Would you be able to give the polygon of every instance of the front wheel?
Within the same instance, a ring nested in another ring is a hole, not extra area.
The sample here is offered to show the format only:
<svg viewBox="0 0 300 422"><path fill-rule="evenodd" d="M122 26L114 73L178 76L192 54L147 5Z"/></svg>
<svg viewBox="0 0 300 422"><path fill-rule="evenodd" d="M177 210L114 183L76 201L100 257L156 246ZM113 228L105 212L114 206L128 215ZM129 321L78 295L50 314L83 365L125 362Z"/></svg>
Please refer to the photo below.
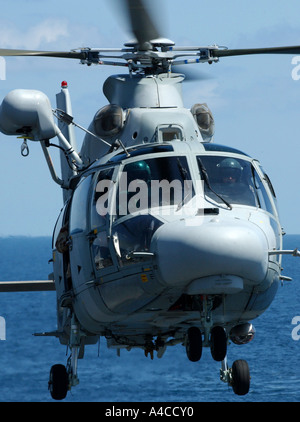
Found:
<svg viewBox="0 0 300 422"><path fill-rule="evenodd" d="M65 398L67 394L68 390L68 383L69 385L67 371L64 365L60 364L56 364L51 367L49 381L49 388L52 398L56 400L61 400Z"/></svg>
<svg viewBox="0 0 300 422"><path fill-rule="evenodd" d="M235 360L232 366L232 387L235 394L240 395L245 395L249 392L250 384L250 372L248 364L245 360Z"/></svg>

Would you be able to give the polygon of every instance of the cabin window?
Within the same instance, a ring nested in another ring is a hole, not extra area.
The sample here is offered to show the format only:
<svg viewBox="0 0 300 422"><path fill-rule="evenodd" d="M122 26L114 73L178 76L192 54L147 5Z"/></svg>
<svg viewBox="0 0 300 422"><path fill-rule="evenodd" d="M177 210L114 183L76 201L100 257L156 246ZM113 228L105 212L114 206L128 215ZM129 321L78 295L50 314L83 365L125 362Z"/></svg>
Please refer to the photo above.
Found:
<svg viewBox="0 0 300 422"><path fill-rule="evenodd" d="M183 140L183 136L181 128L173 125L163 125L159 127L159 141L162 142L169 142L174 140L178 140L182 141Z"/></svg>
<svg viewBox="0 0 300 422"><path fill-rule="evenodd" d="M92 175L90 175L83 179L78 185L73 195L71 207L70 222L70 234L74 234L85 231L87 227L88 198L92 177Z"/></svg>

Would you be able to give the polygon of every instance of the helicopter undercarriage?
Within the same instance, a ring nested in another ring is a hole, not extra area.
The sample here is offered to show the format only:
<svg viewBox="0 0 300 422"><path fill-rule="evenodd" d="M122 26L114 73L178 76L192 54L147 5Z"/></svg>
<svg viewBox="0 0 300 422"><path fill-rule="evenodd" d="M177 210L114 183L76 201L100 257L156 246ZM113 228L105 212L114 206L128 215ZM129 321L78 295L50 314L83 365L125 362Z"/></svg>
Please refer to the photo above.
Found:
<svg viewBox="0 0 300 422"><path fill-rule="evenodd" d="M163 357L167 347L181 344L185 349L187 357L191 362L196 362L201 359L203 347L210 348L212 358L216 361L221 362L220 380L229 385L237 395L244 395L248 393L250 385L250 373L248 363L244 360L236 360L230 368L227 359L227 346L231 340L237 344L244 344L252 340L255 331L252 325L246 322L239 322L234 327L230 326L213 325L213 311L224 306L224 295L187 296L183 294L168 311L177 321L176 314L192 316L192 321L184 318L181 324L171 325L167 328L157 327L143 335L137 333L135 328L125 334L117 327L104 330L101 334L106 338L108 348L116 349L119 357L121 348L129 351L135 347L144 350L145 357L154 358L154 352L159 359ZM99 337L86 332L82 328L69 303L69 312L67 332L69 355L66 366L57 363L51 367L48 387L52 397L57 400L65 399L68 391L79 383L78 372L78 360L83 358L85 345L99 342ZM66 331L61 342L66 343ZM237 327L239 330L238 334L232 333ZM235 337L242 340L238 343L235 341Z"/></svg>

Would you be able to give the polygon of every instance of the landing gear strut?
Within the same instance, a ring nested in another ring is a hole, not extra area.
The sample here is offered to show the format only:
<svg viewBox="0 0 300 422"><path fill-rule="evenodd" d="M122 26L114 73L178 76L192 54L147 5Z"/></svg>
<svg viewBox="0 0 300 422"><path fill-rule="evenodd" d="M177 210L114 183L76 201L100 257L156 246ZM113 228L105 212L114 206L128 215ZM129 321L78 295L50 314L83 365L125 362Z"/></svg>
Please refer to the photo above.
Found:
<svg viewBox="0 0 300 422"><path fill-rule="evenodd" d="M250 384L250 373L248 363L244 360L237 360L233 362L232 368L229 367L227 361L227 335L225 329L219 325L211 328L209 337L209 330L211 322L209 319L206 325L204 325L205 330L204 335L204 340L202 340L202 333L198 327L190 327L186 334L185 343L187 356L190 361L195 362L199 361L202 355L202 347L206 346L210 347L212 358L216 361L221 362L220 379L229 385L237 395L245 395L249 392Z"/></svg>
<svg viewBox="0 0 300 422"><path fill-rule="evenodd" d="M78 385L79 381L77 374L77 365L79 356L80 344L80 331L79 326L74 315L72 318L70 336L70 347L71 353L68 359L66 367L61 364L56 364L51 367L49 380L48 387L50 391L52 398L56 400L61 400L65 398L67 394L68 390L70 390L72 386Z"/></svg>

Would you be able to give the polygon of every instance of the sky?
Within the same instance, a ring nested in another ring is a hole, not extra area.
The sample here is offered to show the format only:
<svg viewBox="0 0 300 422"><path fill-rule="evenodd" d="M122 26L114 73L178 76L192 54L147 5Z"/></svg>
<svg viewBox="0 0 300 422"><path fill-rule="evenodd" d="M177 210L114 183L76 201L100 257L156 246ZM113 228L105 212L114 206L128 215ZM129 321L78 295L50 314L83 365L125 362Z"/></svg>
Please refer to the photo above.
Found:
<svg viewBox="0 0 300 422"><path fill-rule="evenodd" d="M183 89L185 107L189 108L195 103L206 102L213 112L216 127L214 142L235 147L258 159L271 179L277 195L282 227L289 234L300 234L299 212L300 206L299 170L300 148L300 96L300 57L289 55L257 56L222 58L219 63L192 65L193 70L206 78L200 81L185 83ZM158 4L158 20L162 35L173 40L177 46L190 45L221 45L230 48L265 47L292 45L300 45L300 2L296 0L226 0L185 0L159 0ZM124 43L132 38L117 0L71 0L14 0L8 1L0 0L0 48L11 48L65 51L80 47L122 47ZM20 235L39 236L50 236L57 217L63 203L61 188L52 181L42 150L38 142L29 142L29 157L21 157L21 141L13 136L6 136L0 133L0 154L1 158L0 175L0 236ZM102 92L103 81L112 73L122 73L122 69L97 66L82 66L75 60L19 57L0 59L0 102L12 90L17 88L36 89L45 93L55 108L55 96L60 90L61 81L66 80L69 86L75 122L87 128L96 111L108 103ZM84 134L76 129L77 143L80 148ZM58 164L55 152L50 151L56 164Z"/></svg>

